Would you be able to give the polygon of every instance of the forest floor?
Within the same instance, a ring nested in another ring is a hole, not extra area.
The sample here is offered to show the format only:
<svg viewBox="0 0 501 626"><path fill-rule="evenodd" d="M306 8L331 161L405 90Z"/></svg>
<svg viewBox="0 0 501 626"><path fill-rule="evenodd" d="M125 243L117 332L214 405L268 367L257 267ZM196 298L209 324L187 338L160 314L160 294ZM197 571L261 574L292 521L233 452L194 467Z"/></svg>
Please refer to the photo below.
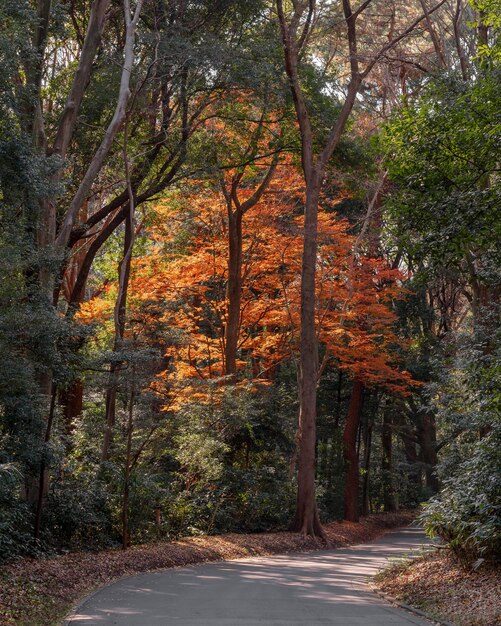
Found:
<svg viewBox="0 0 501 626"><path fill-rule="evenodd" d="M223 560L325 549L324 543L311 538L304 539L296 533L286 532L256 534L229 534L213 536L193 537L173 541L134 546L125 551L118 549L95 552L74 552L60 556L44 559L21 559L0 568L0 626L56 626L76 602L97 588L124 577L153 570ZM363 518L359 524L349 523L331 523L324 526L332 548L342 547L372 540L382 535L387 530L408 524L414 519L416 513L407 511L391 514L378 514Z"/></svg>
<svg viewBox="0 0 501 626"><path fill-rule="evenodd" d="M430 617L450 622L456 626L501 626L501 568L492 566L481 568L477 571L463 568L447 549L439 549L428 553L424 556L410 562L396 563L376 576L373 586L398 600L424 611Z"/></svg>

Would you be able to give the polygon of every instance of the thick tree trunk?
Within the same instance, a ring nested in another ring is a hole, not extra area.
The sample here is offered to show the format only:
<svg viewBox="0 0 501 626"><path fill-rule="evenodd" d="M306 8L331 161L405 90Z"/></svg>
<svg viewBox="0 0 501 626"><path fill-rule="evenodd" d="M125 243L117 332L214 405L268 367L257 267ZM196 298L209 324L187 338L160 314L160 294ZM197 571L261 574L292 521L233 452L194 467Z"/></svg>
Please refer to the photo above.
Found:
<svg viewBox="0 0 501 626"><path fill-rule="evenodd" d="M346 476L344 499L344 519L348 521L359 522L358 492L359 488L359 468L358 457L356 448L358 431L360 422L363 404L364 385L360 380L354 379L352 387L352 392L345 427L343 434L344 456Z"/></svg>
<svg viewBox="0 0 501 626"><path fill-rule="evenodd" d="M318 366L318 351L315 318L315 276L317 245L317 220L319 193L319 178L313 176L308 187L306 198L301 293L300 369L300 402L298 444L298 484L296 512L293 528L303 534L325 536L319 519L315 496L315 481L316 411Z"/></svg>

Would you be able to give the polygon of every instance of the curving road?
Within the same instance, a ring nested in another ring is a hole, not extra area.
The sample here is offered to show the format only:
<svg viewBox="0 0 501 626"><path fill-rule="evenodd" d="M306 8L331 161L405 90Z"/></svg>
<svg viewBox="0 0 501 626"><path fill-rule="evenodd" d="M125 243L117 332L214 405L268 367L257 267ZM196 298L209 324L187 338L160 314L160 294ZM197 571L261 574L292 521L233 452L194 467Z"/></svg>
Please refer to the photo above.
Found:
<svg viewBox="0 0 501 626"><path fill-rule="evenodd" d="M360 626L407 626L413 624L430 626L430 622L404 610L391 606L370 591L365 581L390 560L420 551L427 540L421 529L409 527L389 533L374 543L335 550L254 558L172 569L131 577L106 587L86 599L66 622L67 626L219 626L313 626L317 625Z"/></svg>

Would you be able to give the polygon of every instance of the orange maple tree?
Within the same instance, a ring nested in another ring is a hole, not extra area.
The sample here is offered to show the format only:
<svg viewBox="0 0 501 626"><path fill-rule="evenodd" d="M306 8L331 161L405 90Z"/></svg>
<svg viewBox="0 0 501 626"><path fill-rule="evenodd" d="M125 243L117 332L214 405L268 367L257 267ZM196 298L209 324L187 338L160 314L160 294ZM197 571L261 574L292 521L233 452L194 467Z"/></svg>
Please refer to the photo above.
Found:
<svg viewBox="0 0 501 626"><path fill-rule="evenodd" d="M172 193L155 206L148 232L151 243L149 250L135 261L131 289L131 308L140 309L153 302L156 317L149 320L149 325L161 322L177 331L178 339L168 349L170 375L184 395L204 394L202 381L225 382L225 329L228 318L228 232L227 209L224 194L219 188L194 180L187 191ZM299 280L301 256L301 210L303 198L302 181L293 165L288 162L280 165L259 202L246 214L242 240L242 276L237 351L237 380L269 382L278 363L296 356L299 319ZM325 206L320 215L320 236L317 289L317 329L319 341L326 347L326 356L369 386L381 385L393 392L405 393L412 378L399 368L393 349L400 342L393 329L395 318L390 302L402 295L399 271L389 268L385 260L353 253L355 237L349 233L349 222L337 217L331 206ZM253 189L244 187L239 192L243 200Z"/></svg>

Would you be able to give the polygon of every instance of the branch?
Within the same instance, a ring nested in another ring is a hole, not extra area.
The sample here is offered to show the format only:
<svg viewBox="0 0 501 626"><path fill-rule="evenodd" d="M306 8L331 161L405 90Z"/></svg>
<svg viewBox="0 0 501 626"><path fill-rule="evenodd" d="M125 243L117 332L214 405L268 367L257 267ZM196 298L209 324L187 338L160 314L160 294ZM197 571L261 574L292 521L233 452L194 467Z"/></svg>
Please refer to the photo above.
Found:
<svg viewBox="0 0 501 626"><path fill-rule="evenodd" d="M316 6L316 0L309 0L308 14L300 37L297 42L297 53L299 54L308 36L310 31L311 23L315 10Z"/></svg>
<svg viewBox="0 0 501 626"><path fill-rule="evenodd" d="M418 18L404 31L380 49L366 67L361 76L363 80L367 76L374 66L386 52L395 46L400 41L409 35L426 16L423 14ZM440 2L427 12L428 16L432 14L448 1L446 0L441 0Z"/></svg>
<svg viewBox="0 0 501 626"><path fill-rule="evenodd" d="M298 61L296 43L294 42L293 27L288 27L285 17L282 0L277 0L276 2L283 43L285 60L285 68L289 81L295 109L300 129L302 148L302 165L307 185L314 175L313 141L311 124L299 79L297 68Z"/></svg>
<svg viewBox="0 0 501 626"><path fill-rule="evenodd" d="M372 3L372 0L365 0L367 1L363 2L361 6L353 12L353 15L354 19L357 19L360 14Z"/></svg>
<svg viewBox="0 0 501 626"><path fill-rule="evenodd" d="M241 204L240 209L243 214L258 203L264 192L268 186L273 176L276 169L278 163L279 153L276 153L273 158L272 162L269 167L265 175L260 184L251 197Z"/></svg>
<svg viewBox="0 0 501 626"><path fill-rule="evenodd" d="M126 115L126 108L130 95L129 87L134 57L134 44L136 27L144 0L138 0L133 18L131 18L129 0L124 0L126 31L124 51L124 60L117 104L113 117L107 129L104 137L90 164L66 214L56 239L56 246L62 248L66 246L69 240L73 224L82 204L88 195L94 182L102 167L117 133Z"/></svg>
<svg viewBox="0 0 501 626"><path fill-rule="evenodd" d="M92 64L99 46L104 28L106 13L111 0L94 0L92 5L87 29L77 69L73 79L73 83L58 125L57 132L52 151L64 158L73 134L77 118L86 88L87 88L92 70Z"/></svg>

